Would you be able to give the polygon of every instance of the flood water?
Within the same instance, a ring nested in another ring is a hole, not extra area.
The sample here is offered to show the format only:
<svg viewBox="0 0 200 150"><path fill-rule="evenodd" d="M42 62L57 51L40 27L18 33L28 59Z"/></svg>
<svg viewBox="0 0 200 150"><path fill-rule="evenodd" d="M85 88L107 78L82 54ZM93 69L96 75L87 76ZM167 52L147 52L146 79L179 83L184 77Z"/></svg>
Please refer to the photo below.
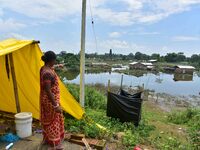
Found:
<svg viewBox="0 0 200 150"><path fill-rule="evenodd" d="M131 87L137 86L141 86L144 84L145 89L153 90L157 93L165 93L176 96L190 96L192 95L199 96L200 88L200 77L195 72L193 76L183 75L178 75L163 73L159 73L155 74L146 72L148 73L140 74L139 76L138 74L132 75L123 74L123 85L128 86L133 86ZM106 72L102 73L86 73L85 76L85 83L88 84L102 84L107 85L108 81L109 80L110 80L112 85L116 85L120 86L121 79L122 73L110 72L112 73ZM79 73L72 73L68 72L65 76L64 81L68 83L72 83L79 84L80 78L80 77Z"/></svg>

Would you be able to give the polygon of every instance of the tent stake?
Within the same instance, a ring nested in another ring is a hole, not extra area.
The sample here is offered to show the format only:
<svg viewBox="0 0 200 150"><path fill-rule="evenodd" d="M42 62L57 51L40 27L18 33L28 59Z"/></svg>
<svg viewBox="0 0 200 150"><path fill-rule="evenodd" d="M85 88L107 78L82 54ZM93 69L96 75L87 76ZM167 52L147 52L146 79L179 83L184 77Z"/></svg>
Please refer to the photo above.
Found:
<svg viewBox="0 0 200 150"><path fill-rule="evenodd" d="M10 53L9 56L11 69L12 79L13 83L14 91L15 98L16 106L17 113L21 112L19 101L18 91L16 78L14 66L13 57L12 53Z"/></svg>

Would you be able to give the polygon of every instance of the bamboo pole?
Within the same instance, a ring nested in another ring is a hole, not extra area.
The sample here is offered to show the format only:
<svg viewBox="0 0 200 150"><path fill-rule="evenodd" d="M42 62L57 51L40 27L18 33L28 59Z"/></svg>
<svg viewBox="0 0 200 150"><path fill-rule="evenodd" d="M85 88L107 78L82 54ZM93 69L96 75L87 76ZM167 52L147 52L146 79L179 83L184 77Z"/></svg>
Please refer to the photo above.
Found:
<svg viewBox="0 0 200 150"><path fill-rule="evenodd" d="M82 19L81 34L81 46L80 57L81 55L80 60L80 102L82 107L86 106L85 105L85 34L86 30L85 32L86 28L86 0L82 0Z"/></svg>
<svg viewBox="0 0 200 150"><path fill-rule="evenodd" d="M110 92L110 80L108 80L108 86L107 89L108 87L108 92Z"/></svg>
<svg viewBox="0 0 200 150"><path fill-rule="evenodd" d="M41 42L36 40L35 40L31 43L34 44L39 44Z"/></svg>
<svg viewBox="0 0 200 150"><path fill-rule="evenodd" d="M14 64L13 60L13 56L11 52L9 55L10 62L11 72L13 84L15 98L16 106L17 113L21 112L19 100L18 91L16 78Z"/></svg>
<svg viewBox="0 0 200 150"><path fill-rule="evenodd" d="M121 82L120 89L122 89L123 83L123 74L121 77Z"/></svg>

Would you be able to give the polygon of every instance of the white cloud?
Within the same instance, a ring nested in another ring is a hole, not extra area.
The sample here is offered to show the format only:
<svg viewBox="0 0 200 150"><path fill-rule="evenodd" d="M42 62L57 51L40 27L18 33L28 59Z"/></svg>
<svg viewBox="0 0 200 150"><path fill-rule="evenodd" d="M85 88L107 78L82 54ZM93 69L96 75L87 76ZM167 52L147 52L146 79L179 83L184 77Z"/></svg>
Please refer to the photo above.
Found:
<svg viewBox="0 0 200 150"><path fill-rule="evenodd" d="M197 5L200 4L200 0L176 0L178 1L170 0L120 0L116 0L115 2L111 2L115 4L116 5L125 4L128 6L123 9L123 6L120 10L122 11L116 11L112 8L108 9L105 3L105 7L96 7L95 11L95 15L104 21L110 23L114 25L127 26L132 25L136 23L154 23L166 18L167 17L174 14L180 13L185 11L189 11L193 5Z"/></svg>
<svg viewBox="0 0 200 150"><path fill-rule="evenodd" d="M176 36L172 38L173 41L180 42L194 41L200 41L200 37L194 36Z"/></svg>
<svg viewBox="0 0 200 150"><path fill-rule="evenodd" d="M129 10L141 9L143 6L143 2L140 0L123 0L126 4L127 2L127 4L129 8Z"/></svg>
<svg viewBox="0 0 200 150"><path fill-rule="evenodd" d="M20 23L11 18L6 20L0 19L0 32L4 32L3 33L12 31L16 31L24 27L26 27L26 25L22 23Z"/></svg>
<svg viewBox="0 0 200 150"><path fill-rule="evenodd" d="M90 0L92 8L93 13L97 18L113 25L126 26L131 25L135 23L153 23L161 20L171 15L179 13L190 10L192 6L200 4L200 0L175 0L177 1L171 0L117 0L110 2L110 0ZM81 7L82 1L80 0L14 0L16 1L10 0L0 0L1 6L0 4L0 16L3 12L1 10L4 9L13 11L22 14L31 18L42 19L39 21L54 21L61 20L65 17L71 15L75 16L80 16L81 11ZM121 11L116 11L114 6L119 6ZM89 16L89 0L87 5L88 11Z"/></svg>
<svg viewBox="0 0 200 150"><path fill-rule="evenodd" d="M115 25L122 26L131 25L133 24L132 20L132 16L133 17L131 13L126 11L122 12L118 12L111 10L113 9L103 8L96 8L95 13L94 11L94 15L101 19L102 20L108 23Z"/></svg>
<svg viewBox="0 0 200 150"><path fill-rule="evenodd" d="M110 34L109 32L109 37L112 38L119 38L122 34L119 32L111 32Z"/></svg>
<svg viewBox="0 0 200 150"><path fill-rule="evenodd" d="M48 20L52 21L61 19L63 17L67 15L75 15L76 13L81 11L81 4L80 0L14 0L16 1L10 0L0 0L1 5L0 8L7 9L11 10L24 15L32 18L36 18Z"/></svg>

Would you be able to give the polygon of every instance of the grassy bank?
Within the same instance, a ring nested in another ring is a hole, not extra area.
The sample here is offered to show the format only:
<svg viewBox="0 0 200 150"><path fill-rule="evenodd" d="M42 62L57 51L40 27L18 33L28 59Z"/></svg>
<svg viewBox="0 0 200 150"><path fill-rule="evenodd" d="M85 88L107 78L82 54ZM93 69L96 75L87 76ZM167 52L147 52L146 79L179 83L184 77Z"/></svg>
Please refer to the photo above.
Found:
<svg viewBox="0 0 200 150"><path fill-rule="evenodd" d="M71 132L78 133L83 133L89 137L103 139L107 140L109 144L108 145L114 142L115 146L114 150L115 149L133 149L134 145L139 145L143 148L154 149L159 149L170 150L174 149L187 150L198 149L199 143L199 128L200 124L199 122L200 110L196 109L190 109L180 112L174 112L170 113L166 112L161 109L155 104L151 102L147 101L144 102L142 110L142 119L138 128L135 128L133 124L129 123L125 123L123 124L117 120L110 118L106 116L106 99L105 92L101 89L95 88L87 85L86 90L86 115L90 117L94 122L98 123L103 126L106 127L107 131L102 130L93 124L88 124L88 122L84 120L77 121L72 118L67 117L65 123L67 130ZM67 85L70 92L74 95L76 99L79 99L79 87L76 85L69 84L71 85ZM122 137L118 135L122 135Z"/></svg>

